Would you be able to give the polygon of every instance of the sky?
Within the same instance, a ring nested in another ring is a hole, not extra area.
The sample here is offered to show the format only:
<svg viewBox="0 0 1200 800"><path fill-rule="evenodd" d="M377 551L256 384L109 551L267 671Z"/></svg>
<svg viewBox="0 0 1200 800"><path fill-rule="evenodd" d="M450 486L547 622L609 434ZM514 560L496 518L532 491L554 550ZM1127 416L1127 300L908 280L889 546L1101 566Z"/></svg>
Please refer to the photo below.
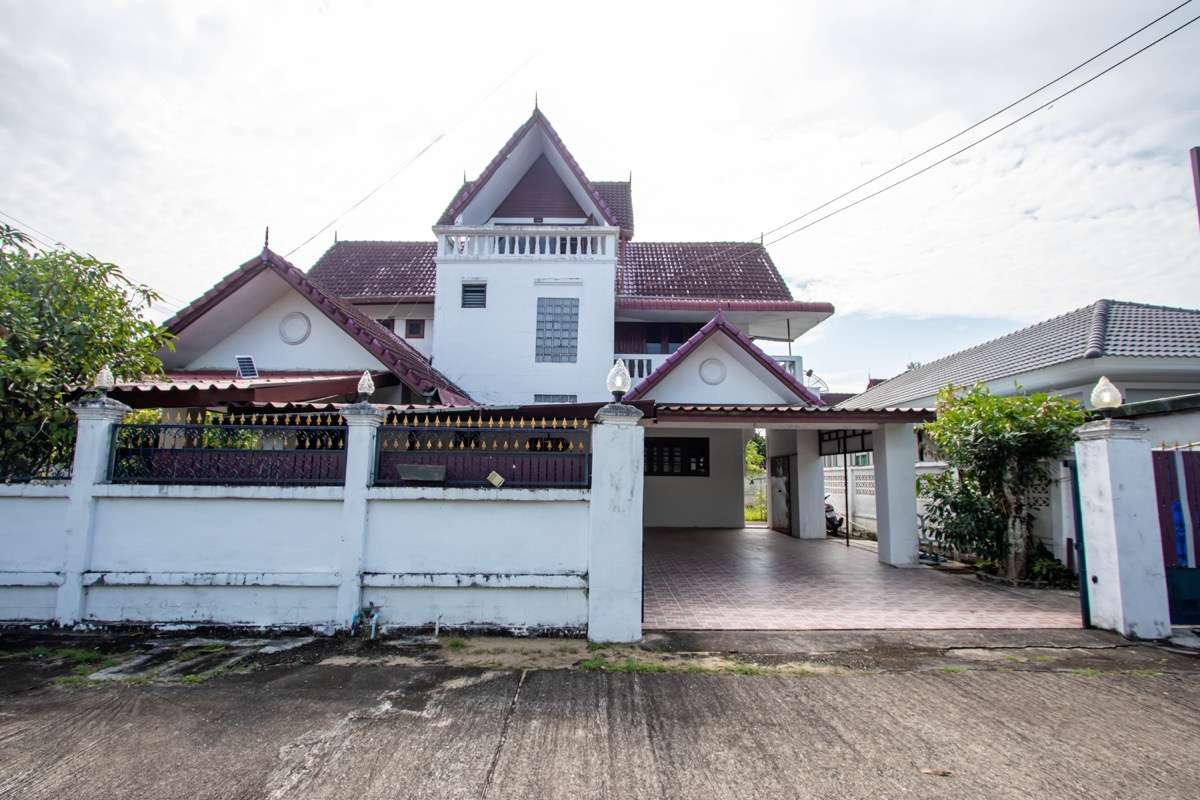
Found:
<svg viewBox="0 0 1200 800"><path fill-rule="evenodd" d="M465 175L474 178L538 102L591 179L633 179L637 240L748 241L786 222L1003 107L1130 33L1181 1L1145 1L754 3L453 4L325 1L129 3L0 0L0 160L0 210L51 240L114 262L165 295L157 314L167 316L259 251L268 225L272 249L287 254L336 217L335 225L289 256L304 270L339 239L424 239ZM1200 39L1199 21L1065 99L921 176L768 247L797 299L831 301L838 312L792 347L836 391L860 391L866 382L1106 297L1178 306L1200 307L1200 231L1187 150L1200 144ZM1200 13L1198 0L1062 83L957 141L964 146ZM950 145L888 177L901 177L956 149ZM385 186L348 214L346 210L386 180Z"/></svg>

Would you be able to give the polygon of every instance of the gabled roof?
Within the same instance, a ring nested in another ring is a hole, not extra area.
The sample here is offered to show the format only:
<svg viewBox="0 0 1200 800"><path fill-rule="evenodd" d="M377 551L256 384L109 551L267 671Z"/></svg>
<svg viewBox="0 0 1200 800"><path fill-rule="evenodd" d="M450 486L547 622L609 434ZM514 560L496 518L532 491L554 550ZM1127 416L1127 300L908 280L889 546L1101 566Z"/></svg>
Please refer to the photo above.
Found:
<svg viewBox="0 0 1200 800"><path fill-rule="evenodd" d="M735 242L624 242L618 265L617 297L693 298L730 300L793 301L791 293L764 246L758 243Z"/></svg>
<svg viewBox="0 0 1200 800"><path fill-rule="evenodd" d="M436 272L435 258L437 246L435 242L380 241L339 241L329 248L307 273L309 279L319 284L332 295L355 302L393 302L406 300L410 302L433 302Z"/></svg>
<svg viewBox="0 0 1200 800"><path fill-rule="evenodd" d="M1200 310L1175 308L1103 299L1092 304L912 369L898 376L873 386L842 404L846 408L898 405L910 400L930 396L947 385L967 386L1038 370L1073 360L1109 357L1160 358L1179 357L1200 359Z"/></svg>
<svg viewBox="0 0 1200 800"><path fill-rule="evenodd" d="M646 396L647 392L659 383L687 359L690 354L711 337L719 332L724 334L736 345L747 353L798 397L818 407L825 405L820 398L760 349L740 330L728 322L722 312L718 311L716 315L673 353L666 358L653 372L634 387L625 397L630 400L637 400Z"/></svg>
<svg viewBox="0 0 1200 800"><path fill-rule="evenodd" d="M585 174L542 112L535 108L529 119L519 127L475 181L466 182L438 220L437 225L453 225L458 216L505 162L529 132L536 127L541 129L550 145L556 150L570 170L600 211L604 222L609 225L620 227L620 221L609 206L605 198Z"/></svg>
<svg viewBox="0 0 1200 800"><path fill-rule="evenodd" d="M535 161L491 215L500 218L521 218L544 217L580 219L589 216L580 206L543 153Z"/></svg>
<svg viewBox="0 0 1200 800"><path fill-rule="evenodd" d="M177 336L193 323L262 272L269 270L275 273L388 368L402 381L412 389L423 394L434 390L445 404L466 404L471 402L467 393L431 366L426 359L406 342L349 304L333 296L289 262L265 247L260 255L246 262L201 296L164 323L167 329Z"/></svg>

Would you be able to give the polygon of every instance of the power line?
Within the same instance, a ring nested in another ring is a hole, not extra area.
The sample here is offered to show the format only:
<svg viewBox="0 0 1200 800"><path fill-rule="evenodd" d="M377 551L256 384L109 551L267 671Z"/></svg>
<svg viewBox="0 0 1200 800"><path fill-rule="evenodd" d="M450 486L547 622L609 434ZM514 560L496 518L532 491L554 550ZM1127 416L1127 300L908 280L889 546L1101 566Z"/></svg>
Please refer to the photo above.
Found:
<svg viewBox="0 0 1200 800"><path fill-rule="evenodd" d="M1095 75L1069 89L984 136L907 176L774 239L765 244L769 245L776 244L823 221L907 182L973 148L1062 99L1070 95L1120 66L1200 19L1198 15L1116 62Z"/></svg>
<svg viewBox="0 0 1200 800"><path fill-rule="evenodd" d="M777 232L848 196L861 189L915 161L988 122L1080 70L1192 2L1193 0L1184 1L1079 64L1000 109L909 158L828 200L812 208L782 224L761 234L760 244L768 236ZM752 252L756 244L752 242L734 244L724 250L706 256L701 260L711 262L715 259L722 258L741 248L742 252L728 259L739 258ZM1108 68L1071 90L1078 89L1135 56L1194 21L1193 19L1143 48ZM1042 106L972 144L978 144L1044 107ZM765 244L773 244L811 226L805 226ZM861 200L846 206L848 208L857 205ZM941 161L955 157L956 153ZM862 200L868 199L877 195L870 195ZM943 162L938 162L925 169L929 168ZM820 218L825 219L834 214Z"/></svg>
<svg viewBox="0 0 1200 800"><path fill-rule="evenodd" d="M30 237L45 248L52 249L60 245L70 247L64 241L23 221L8 213L0 210L0 215L11 220L21 227ZM171 310L178 310L187 305L164 293L154 290L159 297L157 302Z"/></svg>
<svg viewBox="0 0 1200 800"><path fill-rule="evenodd" d="M487 92L478 100L465 106L467 110L458 116L448 128L435 136L388 177L298 245L286 253L284 257L288 258L330 228L348 214L355 210L381 190L423 156L463 122L471 112L488 100L536 57L537 52L531 54L520 64Z"/></svg>

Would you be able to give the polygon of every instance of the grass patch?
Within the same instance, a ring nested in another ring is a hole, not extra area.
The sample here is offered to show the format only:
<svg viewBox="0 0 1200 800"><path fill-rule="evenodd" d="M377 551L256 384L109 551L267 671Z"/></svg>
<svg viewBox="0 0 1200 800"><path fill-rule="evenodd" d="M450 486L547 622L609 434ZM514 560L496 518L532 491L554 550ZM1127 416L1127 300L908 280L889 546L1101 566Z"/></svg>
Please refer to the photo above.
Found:
<svg viewBox="0 0 1200 800"><path fill-rule="evenodd" d="M968 668L961 666L944 666L936 668L937 672L948 674L958 674L967 672Z"/></svg>
<svg viewBox="0 0 1200 800"><path fill-rule="evenodd" d="M1134 677L1161 677L1163 673L1157 670L1145 668L1138 668L1125 671L1124 674Z"/></svg>
<svg viewBox="0 0 1200 800"><path fill-rule="evenodd" d="M452 637L446 640L444 647L450 650L456 652L463 650L466 646L466 641L459 637Z"/></svg>
<svg viewBox="0 0 1200 800"><path fill-rule="evenodd" d="M617 673L665 673L671 671L669 667L661 663L647 662L642 661L632 658L628 658L623 660L609 664L606 668L606 671Z"/></svg>
<svg viewBox="0 0 1200 800"><path fill-rule="evenodd" d="M603 670L607 664L607 660L603 654L598 654L579 662L579 668L586 671L592 671Z"/></svg>
<svg viewBox="0 0 1200 800"><path fill-rule="evenodd" d="M1091 667L1082 667L1078 668L1073 668L1068 671L1073 674L1085 677L1098 677L1102 674L1101 670Z"/></svg>
<svg viewBox="0 0 1200 800"><path fill-rule="evenodd" d="M587 649L592 652L599 651L607 648L608 646L606 643L589 641L587 644Z"/></svg>
<svg viewBox="0 0 1200 800"><path fill-rule="evenodd" d="M56 686L65 687L93 686L97 683L82 675L69 675L56 678L51 682Z"/></svg>

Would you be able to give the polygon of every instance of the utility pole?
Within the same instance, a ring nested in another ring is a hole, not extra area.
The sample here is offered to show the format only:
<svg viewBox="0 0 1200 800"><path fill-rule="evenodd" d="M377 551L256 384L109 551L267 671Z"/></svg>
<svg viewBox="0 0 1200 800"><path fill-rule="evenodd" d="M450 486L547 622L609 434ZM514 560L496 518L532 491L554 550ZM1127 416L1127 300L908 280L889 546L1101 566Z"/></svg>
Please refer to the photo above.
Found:
<svg viewBox="0 0 1200 800"><path fill-rule="evenodd" d="M1197 205L1198 223L1200 223L1200 147L1193 147L1190 151L1190 158Z"/></svg>

